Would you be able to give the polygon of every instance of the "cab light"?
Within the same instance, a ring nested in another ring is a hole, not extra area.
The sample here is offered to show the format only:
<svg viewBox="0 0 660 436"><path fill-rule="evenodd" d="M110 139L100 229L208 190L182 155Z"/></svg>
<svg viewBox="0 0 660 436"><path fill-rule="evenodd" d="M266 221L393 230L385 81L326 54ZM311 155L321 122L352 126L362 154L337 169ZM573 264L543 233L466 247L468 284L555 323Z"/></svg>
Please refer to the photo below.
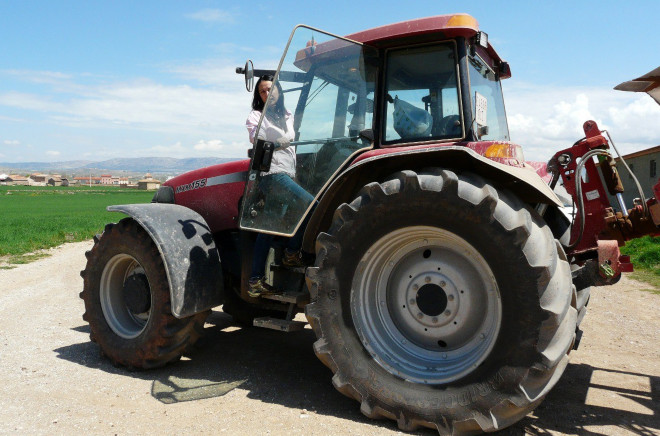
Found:
<svg viewBox="0 0 660 436"><path fill-rule="evenodd" d="M465 15L455 15L450 18L447 23L447 27L467 27L472 28L476 30L479 28L477 20L473 17L469 15Z"/></svg>

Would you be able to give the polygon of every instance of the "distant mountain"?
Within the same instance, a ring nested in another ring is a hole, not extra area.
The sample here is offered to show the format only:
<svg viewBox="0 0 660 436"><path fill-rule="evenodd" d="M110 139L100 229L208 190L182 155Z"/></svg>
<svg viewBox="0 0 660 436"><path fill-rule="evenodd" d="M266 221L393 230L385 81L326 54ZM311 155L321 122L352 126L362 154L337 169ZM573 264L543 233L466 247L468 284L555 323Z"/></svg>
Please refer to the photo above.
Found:
<svg viewBox="0 0 660 436"><path fill-rule="evenodd" d="M164 157L146 157L144 158L120 158L101 161L84 161L38 162L0 163L0 169L6 172L42 172L91 173L120 171L134 173L150 173L155 174L159 173L178 174L204 167L236 160L240 158L193 158L179 159Z"/></svg>

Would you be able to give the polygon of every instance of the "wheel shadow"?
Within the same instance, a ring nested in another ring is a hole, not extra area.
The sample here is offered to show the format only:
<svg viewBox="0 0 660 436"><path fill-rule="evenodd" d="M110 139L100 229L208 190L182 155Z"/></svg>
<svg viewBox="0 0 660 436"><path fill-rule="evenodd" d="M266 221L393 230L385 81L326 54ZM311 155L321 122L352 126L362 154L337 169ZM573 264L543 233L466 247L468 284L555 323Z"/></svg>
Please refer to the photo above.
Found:
<svg viewBox="0 0 660 436"><path fill-rule="evenodd" d="M248 398L321 415L326 415L354 421L397 432L396 423L390 420L372 420L362 415L356 402L344 396L334 389L331 382L332 372L317 359L313 351L313 343L316 338L311 329L288 333L258 328L242 328L233 323L232 318L222 312L214 311L206 321L204 336L191 352L179 361L154 370L142 371L131 371L122 367L116 367L100 355L98 345L89 341L56 349L57 357L82 365L114 374L152 382L151 394L154 399L166 404L194 401L221 396L238 387L248 392ZM438 434L433 431L422 430L411 434L428 436ZM89 329L75 327L76 332L88 333Z"/></svg>
<svg viewBox="0 0 660 436"><path fill-rule="evenodd" d="M97 345L89 341L56 349L58 357L78 364L115 374L152 382L151 395L155 400L168 404L200 400L221 396L238 387L248 392L247 398L368 424L397 432L396 423L390 420L377 421L366 418L360 413L358 404L335 390L331 383L332 373L313 354L314 333L308 328L291 334L256 328L241 328L233 324L232 318L222 312L214 311L207 320L205 335L192 352L180 361L155 370L131 372L125 368L114 367L108 360L101 357ZM588 428L596 426L616 427L633 434L648 436L660 434L660 377L656 376L601 368L583 364L569 364L562 378L537 409L515 425L494 434L511 436L564 434L573 435L601 435ZM603 382L609 376L638 377L650 383L650 391L619 387L614 383ZM589 404L587 396L590 389L607 390L612 396L613 400L610 406ZM645 413L627 411L621 404L626 401L634 401L651 412ZM436 431L422 430L411 434L434 435ZM73 329L82 333L89 333L88 326Z"/></svg>
<svg viewBox="0 0 660 436"><path fill-rule="evenodd" d="M603 434L589 429L590 427L603 426L620 429L621 433L651 436L660 434L660 377L657 376L597 367L586 364L569 364L563 376L544 401L535 411L513 426L495 434L502 435L550 435L559 432L570 435L578 435L599 436ZM612 399L609 406L589 404L588 394L590 390L606 390ZM617 387L618 382L613 382L613 378L641 381L650 385L650 391L636 389L632 387ZM625 410L625 404L631 402L642 406L649 412L643 413Z"/></svg>

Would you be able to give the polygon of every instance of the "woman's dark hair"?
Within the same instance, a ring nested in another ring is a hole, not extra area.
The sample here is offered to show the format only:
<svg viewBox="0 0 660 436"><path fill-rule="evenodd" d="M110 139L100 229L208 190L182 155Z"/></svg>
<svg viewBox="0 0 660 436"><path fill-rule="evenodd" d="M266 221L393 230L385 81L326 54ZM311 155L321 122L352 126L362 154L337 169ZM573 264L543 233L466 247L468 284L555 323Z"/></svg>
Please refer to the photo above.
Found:
<svg viewBox="0 0 660 436"><path fill-rule="evenodd" d="M268 81L273 82L277 89L279 97L276 103L273 111L269 110L267 114L269 120L285 130L286 131L288 130L284 118L286 111L284 104L284 98L282 89L279 83L274 81L274 76L269 74L260 76L255 86L254 91L252 105L253 110L263 111L265 104L259 93L259 86L262 81Z"/></svg>
<svg viewBox="0 0 660 436"><path fill-rule="evenodd" d="M274 78L273 75L267 74L261 76L258 80L256 84L254 89L252 105L252 109L260 111L263 111L265 103L262 100L259 93L259 86L262 81L267 81L274 82ZM280 86L279 82L275 82L275 86L277 87L279 94L279 98L275 105L275 108L278 115L284 115L285 111L284 104L284 98L281 86Z"/></svg>
<svg viewBox="0 0 660 436"><path fill-rule="evenodd" d="M259 92L259 86L262 81L274 81L274 76L268 74L260 76L254 88L252 106L253 110L263 111L264 103L261 98Z"/></svg>

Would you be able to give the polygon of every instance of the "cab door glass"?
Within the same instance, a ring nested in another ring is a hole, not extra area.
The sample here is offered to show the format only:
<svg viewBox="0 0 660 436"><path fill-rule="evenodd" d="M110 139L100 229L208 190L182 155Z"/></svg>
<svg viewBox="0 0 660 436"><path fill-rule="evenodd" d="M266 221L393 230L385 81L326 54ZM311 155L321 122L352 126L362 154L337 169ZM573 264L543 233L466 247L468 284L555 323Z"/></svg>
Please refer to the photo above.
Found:
<svg viewBox="0 0 660 436"><path fill-rule="evenodd" d="M459 95L457 56L454 42L388 51L386 69L386 94L384 136L384 143L412 142L436 140L459 139L464 136L464 132Z"/></svg>
<svg viewBox="0 0 660 436"><path fill-rule="evenodd" d="M373 112L373 97L377 63L377 52L372 48L306 27L300 26L294 31L271 89L281 89L280 99L286 110L286 123L280 118L280 135L285 131L291 137L284 147L277 143L272 127L278 119L275 107L267 101L256 136L275 145L269 170L253 169L248 176L240 220L240 228L286 236L293 235L314 206L324 189L355 153L373 146L359 137L360 131L372 128Z"/></svg>

